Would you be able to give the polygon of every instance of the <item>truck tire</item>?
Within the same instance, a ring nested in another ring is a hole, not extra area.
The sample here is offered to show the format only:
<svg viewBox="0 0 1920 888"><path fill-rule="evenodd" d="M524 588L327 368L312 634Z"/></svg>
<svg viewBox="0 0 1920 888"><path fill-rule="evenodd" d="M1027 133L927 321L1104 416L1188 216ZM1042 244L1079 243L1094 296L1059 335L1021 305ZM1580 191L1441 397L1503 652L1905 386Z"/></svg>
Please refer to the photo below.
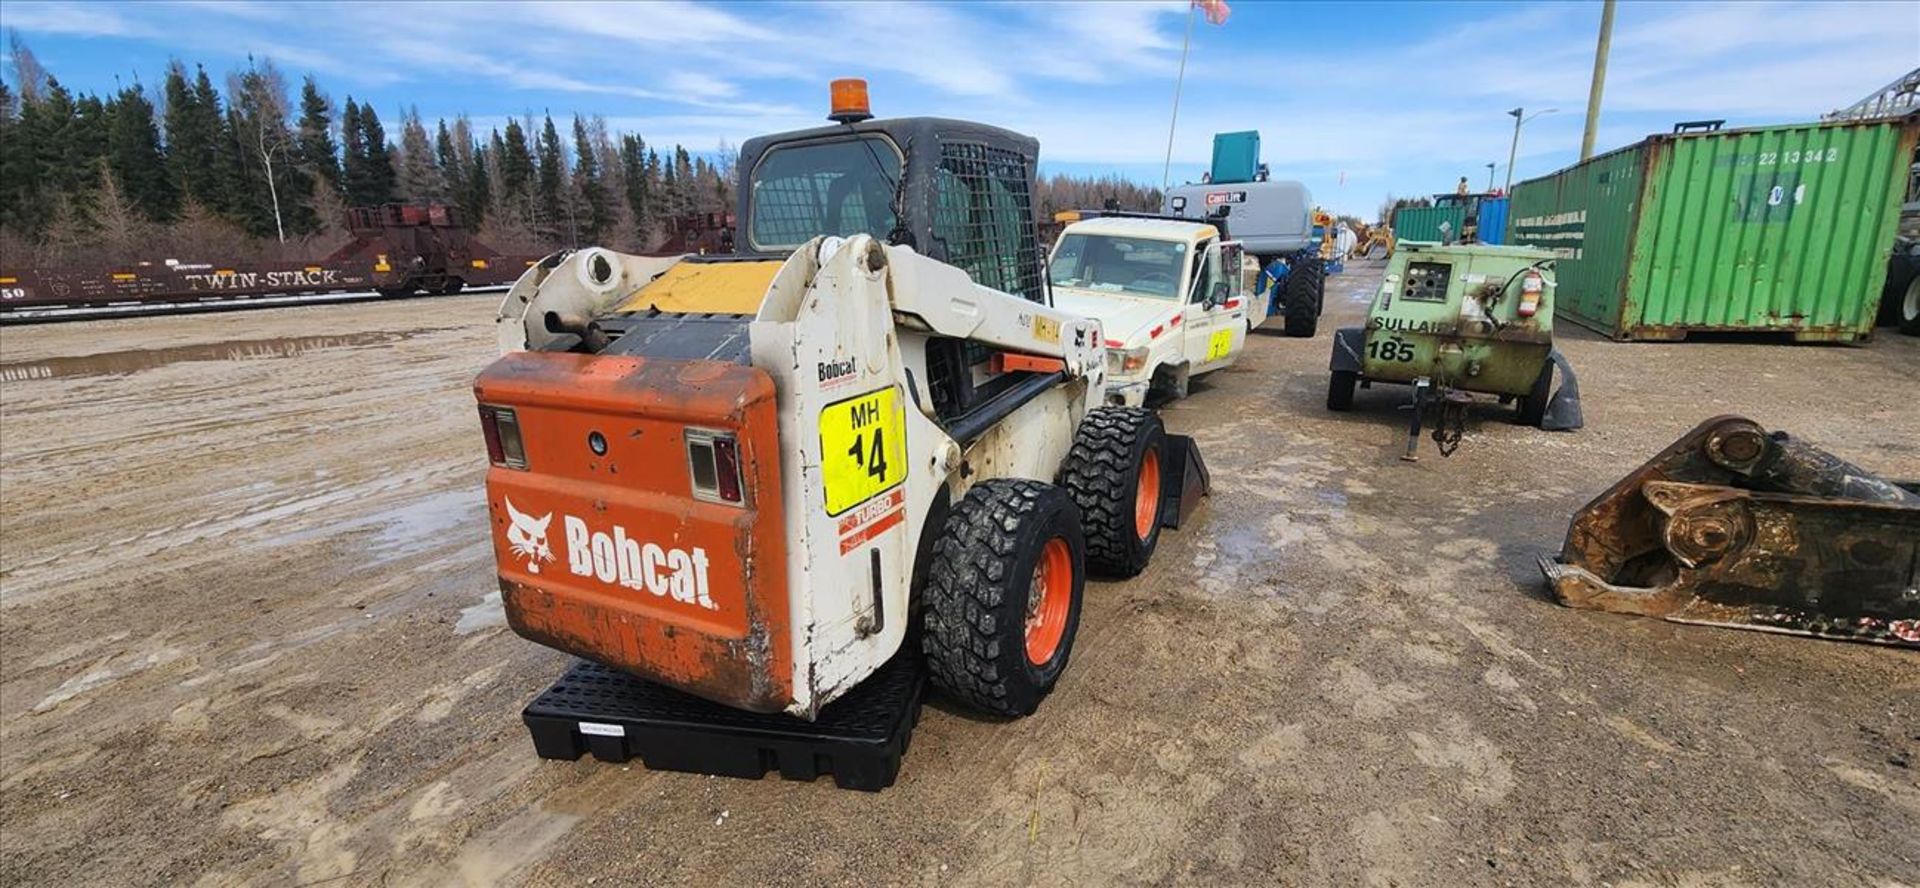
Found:
<svg viewBox="0 0 1920 888"><path fill-rule="evenodd" d="M1052 689L1066 666L1076 632L1084 587L1086 548L1077 507L1067 493L1056 486L1025 479L991 479L974 486L948 515L944 532L935 544L923 596L922 652L934 684L969 705L997 715L1022 716L1032 713Z"/></svg>
<svg viewBox="0 0 1920 888"><path fill-rule="evenodd" d="M1162 467L1166 465L1166 434L1159 416L1143 408L1102 407L1089 412L1080 425L1062 471L1061 485L1079 508L1085 532L1089 566L1096 573L1117 578L1133 577L1146 568L1160 536Z"/></svg>
<svg viewBox="0 0 1920 888"><path fill-rule="evenodd" d="M1353 371L1333 370L1330 375L1327 399L1327 408L1331 411L1345 411L1351 408L1360 375Z"/></svg>
<svg viewBox="0 0 1920 888"><path fill-rule="evenodd" d="M1903 334L1920 336L1920 275L1909 280L1900 302L1899 329Z"/></svg>
<svg viewBox="0 0 1920 888"><path fill-rule="evenodd" d="M1149 398L1156 398L1168 401L1183 399L1190 393L1190 376L1187 365L1174 366L1162 364L1150 377L1149 390Z"/></svg>
<svg viewBox="0 0 1920 888"><path fill-rule="evenodd" d="M1553 363L1549 361L1544 364L1526 396L1517 399L1515 423L1527 426L1540 427L1543 422L1547 404L1550 398L1553 373Z"/></svg>
<svg viewBox="0 0 1920 888"><path fill-rule="evenodd" d="M459 278L449 278L437 289L438 295L449 296L456 295L462 291L464 287L464 281Z"/></svg>
<svg viewBox="0 0 1920 888"><path fill-rule="evenodd" d="M1286 335L1299 338L1309 338L1316 334L1324 283L1324 266L1317 257L1300 254L1295 257L1293 267L1286 280L1286 291L1283 299Z"/></svg>
<svg viewBox="0 0 1920 888"><path fill-rule="evenodd" d="M1896 246L1895 252L1888 262L1882 297L1875 324L1881 326L1899 326L1903 319L1904 299L1910 282L1920 275L1920 257L1907 255L1907 247Z"/></svg>

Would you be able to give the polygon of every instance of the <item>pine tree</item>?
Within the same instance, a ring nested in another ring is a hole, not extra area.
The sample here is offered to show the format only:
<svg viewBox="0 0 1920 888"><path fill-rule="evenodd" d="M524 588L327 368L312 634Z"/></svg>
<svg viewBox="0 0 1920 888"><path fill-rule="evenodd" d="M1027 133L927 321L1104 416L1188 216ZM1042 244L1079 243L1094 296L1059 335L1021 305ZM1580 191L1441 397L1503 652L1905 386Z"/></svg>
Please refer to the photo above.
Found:
<svg viewBox="0 0 1920 888"><path fill-rule="evenodd" d="M165 122L168 166L177 191L184 202L196 203L222 216L234 216L237 184L242 172L236 157L238 147L221 107L220 98L204 68L198 68L195 78L189 84L184 67L177 62L170 66L164 90L166 99Z"/></svg>
<svg viewBox="0 0 1920 888"><path fill-rule="evenodd" d="M217 127L210 128L182 64L176 61L169 66L163 89L165 101L164 122L168 168L175 190L183 202L194 202L213 210L217 201L215 184L211 180L213 173Z"/></svg>
<svg viewBox="0 0 1920 888"><path fill-rule="evenodd" d="M276 230L268 183L241 110L236 103L229 107L223 119L219 154L220 180L225 183L226 201L222 214L223 218L239 227L250 237L259 239L274 238Z"/></svg>
<svg viewBox="0 0 1920 888"><path fill-rule="evenodd" d="M537 204L539 216L550 230L565 230L570 243L578 243L577 225L567 224L572 221L571 205L567 201L562 187L565 179L565 162L558 134L549 113L546 117L536 148L538 168Z"/></svg>
<svg viewBox="0 0 1920 888"><path fill-rule="evenodd" d="M671 215L669 180L671 169L662 162L657 151L648 148L645 169L645 177L649 184L651 198L647 220L649 233L658 233L664 226L665 219Z"/></svg>
<svg viewBox="0 0 1920 888"><path fill-rule="evenodd" d="M19 125L19 103L12 89L5 82L0 82L0 228L12 230L16 228L16 216L24 199L23 190L29 185L23 150L30 148L21 137Z"/></svg>
<svg viewBox="0 0 1920 888"><path fill-rule="evenodd" d="M501 167L502 197L510 201L528 197L534 174L533 163L524 130L517 120L508 119L504 140L498 145Z"/></svg>
<svg viewBox="0 0 1920 888"><path fill-rule="evenodd" d="M32 169L33 174L46 190L58 193L68 193L72 173L67 169L68 141L74 134L76 113L72 95L54 78L48 77L41 99L32 105L36 113L31 118L37 133Z"/></svg>
<svg viewBox="0 0 1920 888"><path fill-rule="evenodd" d="M90 207L91 198L99 183L100 164L107 158L110 127L106 105L97 95L89 93L75 100L73 120L64 141L58 178L64 191L81 206Z"/></svg>
<svg viewBox="0 0 1920 888"><path fill-rule="evenodd" d="M87 151L83 144L87 139L78 107L71 93L52 76L45 76L36 91L39 97L23 101L19 120L13 126L7 175L16 181L12 188L20 202L7 208L15 228L29 235L46 235L58 221L65 237L72 237L81 225L72 200L86 189L78 180L84 175Z"/></svg>
<svg viewBox="0 0 1920 888"><path fill-rule="evenodd" d="M674 150L674 184L672 188L676 220L679 216L698 211L693 199L697 185L690 153L682 146L676 144Z"/></svg>
<svg viewBox="0 0 1920 888"><path fill-rule="evenodd" d="M678 231L678 218L681 212L679 178L676 165L669 163L661 164L660 183L661 204L659 216L669 232Z"/></svg>
<svg viewBox="0 0 1920 888"><path fill-rule="evenodd" d="M446 189L446 200L456 206L463 205L467 180L462 159L455 147L451 131L443 118L438 120L434 141L435 160Z"/></svg>
<svg viewBox="0 0 1920 888"><path fill-rule="evenodd" d="M121 90L114 100L108 146L109 164L120 191L120 197L147 221L162 222L171 219L178 208L178 195L166 169L166 159L161 147L154 108L139 84Z"/></svg>
<svg viewBox="0 0 1920 888"><path fill-rule="evenodd" d="M318 178L323 186L337 190L341 188L341 174L338 148L332 135L330 102L320 90L313 77L307 76L303 82L300 105L301 109L295 155L297 162L309 175Z"/></svg>
<svg viewBox="0 0 1920 888"><path fill-rule="evenodd" d="M363 140L364 160L369 202L376 205L393 201L397 188L397 179L391 155L392 151L386 139L383 128L376 113L370 104L362 104L360 111L360 122Z"/></svg>
<svg viewBox="0 0 1920 888"><path fill-rule="evenodd" d="M343 107L342 118L342 165L341 186L344 197L349 207L361 207L369 205L366 199L370 189L366 180L364 131L361 126L359 107L349 95Z"/></svg>
<svg viewBox="0 0 1920 888"><path fill-rule="evenodd" d="M576 114L573 123L576 157L574 176L583 210L580 222L580 236L585 243L600 243L614 228L613 209L603 181L594 141L584 120Z"/></svg>
<svg viewBox="0 0 1920 888"><path fill-rule="evenodd" d="M30 117L36 113L36 103L18 100L5 83L0 82L0 227L26 237L38 231L40 202L36 199L42 187L35 173L34 159L38 152L36 127Z"/></svg>
<svg viewBox="0 0 1920 888"><path fill-rule="evenodd" d="M492 200L492 178L490 171L495 162L491 150L485 147L475 148L471 160L467 165L467 187L463 207L471 226L477 228L483 224L491 210Z"/></svg>
<svg viewBox="0 0 1920 888"><path fill-rule="evenodd" d="M646 160L647 151L643 140L637 135L623 134L620 143L620 157L624 180L624 198L631 216L634 240L642 245L642 250L649 246L650 218L652 194L651 180L653 172Z"/></svg>
<svg viewBox="0 0 1920 888"><path fill-rule="evenodd" d="M197 67L193 90L192 110L195 116L195 126L206 140L206 155L198 170L201 188L195 195L207 206L230 222L244 224L243 200L239 191L244 169L239 161L240 147L231 123L224 112L221 98L203 67Z"/></svg>
<svg viewBox="0 0 1920 888"><path fill-rule="evenodd" d="M392 202L395 194L395 176L390 150L385 139L384 131L371 105L356 105L349 95L343 111L343 167L342 176L348 204L354 207L376 206Z"/></svg>

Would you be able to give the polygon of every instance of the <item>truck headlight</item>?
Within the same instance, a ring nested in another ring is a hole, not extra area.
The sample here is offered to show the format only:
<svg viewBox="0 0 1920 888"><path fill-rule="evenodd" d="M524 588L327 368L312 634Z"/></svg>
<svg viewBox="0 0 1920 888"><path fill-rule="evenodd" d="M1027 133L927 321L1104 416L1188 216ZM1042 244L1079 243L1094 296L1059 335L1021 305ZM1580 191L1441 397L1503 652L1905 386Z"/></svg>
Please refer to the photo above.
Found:
<svg viewBox="0 0 1920 888"><path fill-rule="evenodd" d="M1107 367L1110 374L1119 375L1127 375L1135 373L1146 366L1149 348L1144 347L1126 349L1107 349Z"/></svg>

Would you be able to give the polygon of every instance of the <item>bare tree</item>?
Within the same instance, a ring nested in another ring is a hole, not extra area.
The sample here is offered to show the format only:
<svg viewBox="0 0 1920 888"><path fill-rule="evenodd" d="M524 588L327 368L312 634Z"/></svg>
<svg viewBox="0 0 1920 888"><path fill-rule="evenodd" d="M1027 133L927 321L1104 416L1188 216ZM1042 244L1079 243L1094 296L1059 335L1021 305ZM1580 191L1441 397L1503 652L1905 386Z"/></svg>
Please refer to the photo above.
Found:
<svg viewBox="0 0 1920 888"><path fill-rule="evenodd" d="M93 196L92 219L98 249L106 255L120 257L139 255L150 246L153 228L127 199L118 181L104 161L100 165L99 183Z"/></svg>
<svg viewBox="0 0 1920 888"><path fill-rule="evenodd" d="M7 32L10 51L10 61L14 71L16 87L23 105L38 103L44 96L48 76L47 72L21 38L17 30L9 28Z"/></svg>
<svg viewBox="0 0 1920 888"><path fill-rule="evenodd" d="M289 114L285 78L272 62L254 63L249 55L250 69L229 80L229 92L236 106L235 125L250 149L258 154L265 174L278 240L282 245L287 242L275 165L276 156L289 162L293 138L286 124Z"/></svg>
<svg viewBox="0 0 1920 888"><path fill-rule="evenodd" d="M416 106L411 106L402 114L401 125L400 154L398 168L400 190L404 196L413 201L436 203L446 201L448 184L436 161L432 143Z"/></svg>

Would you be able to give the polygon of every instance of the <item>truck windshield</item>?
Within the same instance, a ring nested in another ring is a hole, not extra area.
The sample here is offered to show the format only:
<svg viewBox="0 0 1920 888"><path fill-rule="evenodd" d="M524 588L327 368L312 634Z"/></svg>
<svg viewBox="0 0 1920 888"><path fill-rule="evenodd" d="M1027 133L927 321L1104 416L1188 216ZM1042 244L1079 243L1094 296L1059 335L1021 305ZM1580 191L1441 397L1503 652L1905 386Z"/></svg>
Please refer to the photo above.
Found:
<svg viewBox="0 0 1920 888"><path fill-rule="evenodd" d="M895 184L900 178L901 156L891 142L881 136L864 136L859 138L775 147L764 154L751 173L748 242L757 251L791 250L820 235L849 236L863 233L883 238L897 226L892 207Z"/></svg>
<svg viewBox="0 0 1920 888"><path fill-rule="evenodd" d="M1050 261L1050 281L1057 286L1171 299L1178 299L1187 251L1186 243L1105 235L1067 234L1061 238Z"/></svg>

